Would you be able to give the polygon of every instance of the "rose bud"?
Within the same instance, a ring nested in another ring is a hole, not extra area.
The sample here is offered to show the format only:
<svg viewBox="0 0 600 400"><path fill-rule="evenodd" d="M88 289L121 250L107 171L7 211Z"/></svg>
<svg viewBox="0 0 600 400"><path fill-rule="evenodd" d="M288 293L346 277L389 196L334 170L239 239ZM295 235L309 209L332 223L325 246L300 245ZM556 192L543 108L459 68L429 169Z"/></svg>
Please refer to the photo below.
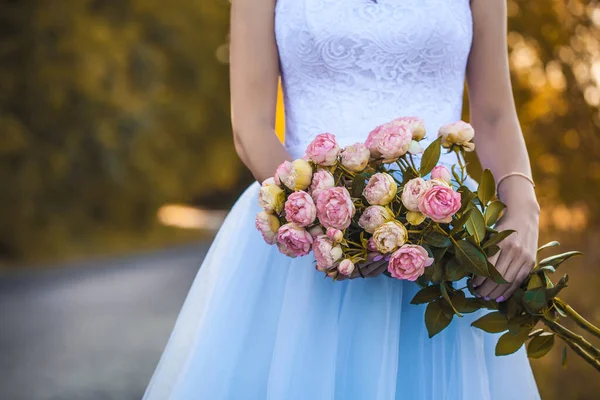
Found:
<svg viewBox="0 0 600 400"><path fill-rule="evenodd" d="M374 241L379 252L386 254L391 253L404 244L405 244L408 238L408 233L403 224L396 220L392 220L385 223L376 230L373 236Z"/></svg>
<svg viewBox="0 0 600 400"><path fill-rule="evenodd" d="M358 222L359 226L369 233L373 233L377 228L387 221L394 219L394 216L390 210L385 207L381 206L370 206L365 209L360 217Z"/></svg>
<svg viewBox="0 0 600 400"><path fill-rule="evenodd" d="M461 146L465 151L469 152L475 150L475 145L471 142L475 133L473 128L470 124L463 121L461 121L443 126L439 131L438 136L442 138L442 146L449 149L453 145Z"/></svg>
<svg viewBox="0 0 600 400"><path fill-rule="evenodd" d="M280 223L278 219L275 215L262 211L257 214L255 220L255 224L256 228L260 231L266 243L272 245L277 242L277 232L280 226Z"/></svg>
<svg viewBox="0 0 600 400"><path fill-rule="evenodd" d="M370 205L385 205L393 200L397 192L397 185L392 176L386 173L376 173L370 178L368 183L363 191L363 195Z"/></svg>
<svg viewBox="0 0 600 400"><path fill-rule="evenodd" d="M389 260L388 267L388 272L395 278L411 281L415 281L424 274L424 268L432 265L434 261L423 247L416 245L407 245L409 244L403 246L392 254Z"/></svg>
<svg viewBox="0 0 600 400"><path fill-rule="evenodd" d="M306 151L306 155L310 160L319 165L325 166L329 166L333 165L337 162L337 158L340 152L340 148L337 143L334 135L329 133L324 133L316 136L314 140L309 144Z"/></svg>

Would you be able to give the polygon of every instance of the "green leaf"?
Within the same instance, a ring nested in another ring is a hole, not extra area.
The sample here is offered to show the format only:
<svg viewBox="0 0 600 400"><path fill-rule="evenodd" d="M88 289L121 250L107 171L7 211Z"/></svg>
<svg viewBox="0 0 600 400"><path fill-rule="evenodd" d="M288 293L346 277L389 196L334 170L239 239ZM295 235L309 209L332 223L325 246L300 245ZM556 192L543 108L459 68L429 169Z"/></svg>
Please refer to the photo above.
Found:
<svg viewBox="0 0 600 400"><path fill-rule="evenodd" d="M484 249L492 245L498 244L499 243L505 239L511 234L517 231L514 230L506 230L495 234L491 236L491 238L482 245L483 250Z"/></svg>
<svg viewBox="0 0 600 400"><path fill-rule="evenodd" d="M504 315L499 312L492 312L485 315L472 323L471 325L478 328L483 330L489 333L498 333L506 331L508 328L508 321Z"/></svg>
<svg viewBox="0 0 600 400"><path fill-rule="evenodd" d="M488 269L490 278L496 283L499 284L508 284L511 283L507 281L500 273L496 268L494 265L489 262L488 263Z"/></svg>
<svg viewBox="0 0 600 400"><path fill-rule="evenodd" d="M470 205L474 205L475 204L471 202L478 196L470 190L470 189L465 186L462 186L456 191L461 194L461 210L466 210Z"/></svg>
<svg viewBox="0 0 600 400"><path fill-rule="evenodd" d="M506 301L500 304L503 304L505 308L505 314L509 320L519 315L522 310L520 309L518 300L514 295Z"/></svg>
<svg viewBox="0 0 600 400"><path fill-rule="evenodd" d="M438 138L429 145L424 152L421 159L421 163L419 172L422 177L430 173L437 164L439 160L441 153L441 138Z"/></svg>
<svg viewBox="0 0 600 400"><path fill-rule="evenodd" d="M441 233L434 231L433 231L426 234L423 239L425 243L435 247L448 247L452 244L451 243L450 239L445 235Z"/></svg>
<svg viewBox="0 0 600 400"><path fill-rule="evenodd" d="M524 299L525 306L532 312L537 313L546 306L547 301L545 292L545 288L537 288L539 289L529 290L525 292Z"/></svg>
<svg viewBox="0 0 600 400"><path fill-rule="evenodd" d="M453 299L453 303L455 307L459 312L463 314L470 313L474 312L482 308L482 306L477 298L467 298L465 294L462 290L459 290L454 293Z"/></svg>
<svg viewBox="0 0 600 400"><path fill-rule="evenodd" d="M553 273L555 273L557 269L550 265L547 265L542 267L541 266L540 270L547 271Z"/></svg>
<svg viewBox="0 0 600 400"><path fill-rule="evenodd" d="M485 250L487 257L489 258L493 256L499 252L500 251L500 247L498 245L494 245L493 243L493 245L486 247Z"/></svg>
<svg viewBox="0 0 600 400"><path fill-rule="evenodd" d="M568 277L568 275L564 275L556 285L545 290L545 296L547 300L551 299L557 296L561 290L567 287Z"/></svg>
<svg viewBox="0 0 600 400"><path fill-rule="evenodd" d="M527 354L529 358L533 358L535 359L540 358L547 354L552 348L555 342L555 335L549 332L545 332L533 338L529 343L527 347Z"/></svg>
<svg viewBox="0 0 600 400"><path fill-rule="evenodd" d="M486 207L484 216L485 224L490 227L494 225L498 220L502 211L506 208L505 204L499 201L494 201Z"/></svg>
<svg viewBox="0 0 600 400"><path fill-rule="evenodd" d="M411 304L421 304L428 303L436 299L440 298L442 294L439 285L433 285L425 287L418 292L416 294L411 301Z"/></svg>
<svg viewBox="0 0 600 400"><path fill-rule="evenodd" d="M495 196L496 192L495 181L493 175L489 169L484 169L482 176L481 181L477 190L477 194L480 200L483 205L487 205L490 200Z"/></svg>
<svg viewBox="0 0 600 400"><path fill-rule="evenodd" d="M462 315L455 307L448 292L446 285L446 282L441 282L440 285L442 296L446 302L451 308L454 313L455 314L460 317L462 317Z"/></svg>
<svg viewBox="0 0 600 400"><path fill-rule="evenodd" d="M548 248L550 248L560 246L560 243L557 241L552 241L548 243L547 243L539 248L537 251L538 253Z"/></svg>
<svg viewBox="0 0 600 400"><path fill-rule="evenodd" d="M508 324L508 330L515 335L525 326L532 328L534 323L534 319L529 315L520 315L509 319Z"/></svg>
<svg viewBox="0 0 600 400"><path fill-rule="evenodd" d="M461 216L461 217L456 219L452 221L452 229L449 233L449 236L451 236L463 229L465 225L469 218L470 214L476 208L472 208L465 210L465 211Z"/></svg>
<svg viewBox="0 0 600 400"><path fill-rule="evenodd" d="M365 187L366 187L368 178L364 175L362 174L358 174L360 175L357 175L352 183L351 193L352 197L357 198L361 198Z"/></svg>
<svg viewBox="0 0 600 400"><path fill-rule="evenodd" d="M484 218L479 209L473 206L473 211L469 215L469 217L465 225L468 233L475 239L477 243L481 243L484 238L486 234L486 227L485 223Z"/></svg>
<svg viewBox="0 0 600 400"><path fill-rule="evenodd" d="M476 275L489 277L489 272L486 257L479 249L472 244L466 241L459 241L454 243L454 247L457 260L466 270L475 274Z"/></svg>
<svg viewBox="0 0 600 400"><path fill-rule="evenodd" d="M429 267L428 268L428 269L432 269L432 273L431 280L434 283L438 283L442 281L444 274L444 270L442 262L444 262L440 259L435 259L434 263Z"/></svg>
<svg viewBox="0 0 600 400"><path fill-rule="evenodd" d="M463 265L458 263L456 259L452 258L445 264L444 269L445 270L444 277L445 280L454 282L458 281L466 276L467 272Z"/></svg>
<svg viewBox="0 0 600 400"><path fill-rule="evenodd" d="M558 266L570 258L576 256L582 255L584 254L578 251L571 251L569 252L568 252L549 257L544 259L539 262L539 265L542 266L550 265L555 267Z"/></svg>
<svg viewBox="0 0 600 400"><path fill-rule="evenodd" d="M535 273L533 273L532 275L531 273L527 286L527 290L531 290L546 287L546 284L539 274Z"/></svg>
<svg viewBox="0 0 600 400"><path fill-rule="evenodd" d="M442 300L438 299L428 304L425 313L425 322L428 332L430 339L448 326L452 320L452 316L447 314L442 307L441 301Z"/></svg>
<svg viewBox="0 0 600 400"><path fill-rule="evenodd" d="M513 333L508 332L501 336L496 345L495 353L497 356L508 355L516 352L521 348L528 338L529 331L525 329L521 331L516 335L511 334Z"/></svg>

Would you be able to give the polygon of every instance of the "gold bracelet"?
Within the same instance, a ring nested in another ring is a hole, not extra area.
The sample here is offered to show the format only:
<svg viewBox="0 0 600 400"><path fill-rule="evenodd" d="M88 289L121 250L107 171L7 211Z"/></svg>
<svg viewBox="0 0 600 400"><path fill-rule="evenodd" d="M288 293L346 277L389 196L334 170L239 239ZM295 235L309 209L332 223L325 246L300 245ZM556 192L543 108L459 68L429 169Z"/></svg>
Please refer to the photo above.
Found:
<svg viewBox="0 0 600 400"><path fill-rule="evenodd" d="M507 178L511 177L512 176L518 176L523 178L530 182L535 189L535 184L532 178L529 176L523 173L519 172L512 172L503 176L499 179L498 179L496 187L499 188L500 184Z"/></svg>

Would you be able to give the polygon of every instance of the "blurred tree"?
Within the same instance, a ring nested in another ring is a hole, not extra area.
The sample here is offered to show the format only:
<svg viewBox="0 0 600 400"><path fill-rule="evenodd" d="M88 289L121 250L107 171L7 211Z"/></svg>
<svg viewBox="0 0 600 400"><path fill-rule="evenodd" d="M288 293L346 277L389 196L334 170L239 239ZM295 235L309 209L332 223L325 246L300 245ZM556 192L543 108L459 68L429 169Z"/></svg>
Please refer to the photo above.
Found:
<svg viewBox="0 0 600 400"><path fill-rule="evenodd" d="M230 191L244 173L233 150L228 119L228 77L223 43L226 39L228 14L227 1L86 0L54 2L29 0L1 2L0 12L0 176L6 187L0 198L0 250L5 256L17 258L57 245L56 240L86 240L89 234L101 230L142 231L154 222L156 209L166 201L189 200L200 193L226 189Z"/></svg>

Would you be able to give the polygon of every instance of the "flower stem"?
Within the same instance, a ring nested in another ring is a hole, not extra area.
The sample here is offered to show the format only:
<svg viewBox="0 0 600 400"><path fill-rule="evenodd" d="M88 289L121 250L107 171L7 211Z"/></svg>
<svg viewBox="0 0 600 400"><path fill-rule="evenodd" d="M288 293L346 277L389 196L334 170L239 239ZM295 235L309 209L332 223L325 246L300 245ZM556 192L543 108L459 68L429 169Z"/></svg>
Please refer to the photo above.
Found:
<svg viewBox="0 0 600 400"><path fill-rule="evenodd" d="M543 321L549 328L562 337L564 337L575 343L580 347L593 358L596 362L600 363L600 350L595 347L583 337L574 333L562 325L556 322L549 319L544 318Z"/></svg>
<svg viewBox="0 0 600 400"><path fill-rule="evenodd" d="M570 306L558 298L553 299L557 304L575 323L588 332L599 338L600 338L600 329L588 321L579 314Z"/></svg>
<svg viewBox="0 0 600 400"><path fill-rule="evenodd" d="M600 371L600 363L598 360L593 358L590 354L583 349L577 344L559 334L559 335L568 346L588 363L593 366L596 370Z"/></svg>

